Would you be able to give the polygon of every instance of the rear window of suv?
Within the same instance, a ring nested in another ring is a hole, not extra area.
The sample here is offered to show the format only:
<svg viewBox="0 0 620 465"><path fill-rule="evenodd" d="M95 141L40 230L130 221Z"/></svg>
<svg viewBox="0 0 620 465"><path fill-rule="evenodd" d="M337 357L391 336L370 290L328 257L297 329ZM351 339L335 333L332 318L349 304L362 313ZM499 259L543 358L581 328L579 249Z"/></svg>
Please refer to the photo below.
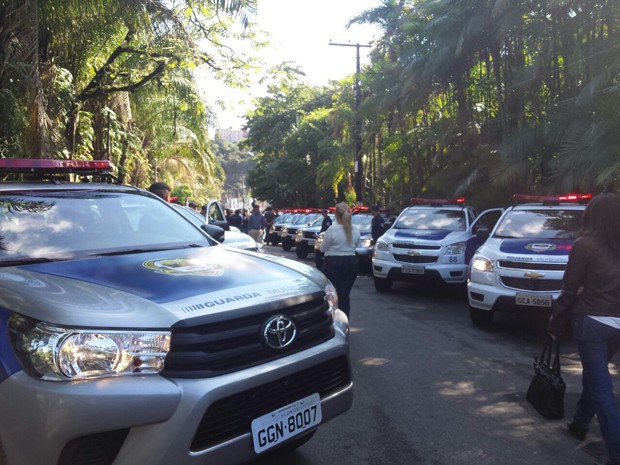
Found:
<svg viewBox="0 0 620 465"><path fill-rule="evenodd" d="M580 225L582 210L540 209L542 210L514 210L506 213L498 225L493 236L494 238L537 239L568 239L572 240L576 239Z"/></svg>

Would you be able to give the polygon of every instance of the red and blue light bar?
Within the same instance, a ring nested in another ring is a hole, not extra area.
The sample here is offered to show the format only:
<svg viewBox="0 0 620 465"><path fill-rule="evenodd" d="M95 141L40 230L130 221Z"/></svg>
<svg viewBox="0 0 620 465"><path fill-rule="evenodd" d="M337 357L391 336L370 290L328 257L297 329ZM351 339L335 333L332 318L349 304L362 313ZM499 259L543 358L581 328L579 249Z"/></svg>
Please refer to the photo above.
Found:
<svg viewBox="0 0 620 465"><path fill-rule="evenodd" d="M47 159L20 159L4 158L0 160L0 172L9 173L72 173L79 174L106 172L113 170L113 164L108 160L69 160Z"/></svg>
<svg viewBox="0 0 620 465"><path fill-rule="evenodd" d="M415 197L410 199L411 204L416 204L439 205L464 205L467 199L464 197L449 199L437 199L415 198Z"/></svg>
<svg viewBox="0 0 620 465"><path fill-rule="evenodd" d="M527 202L540 202L544 204L559 204L560 202L581 203L585 203L592 199L592 194L588 193L586 194L571 194L551 196L544 196L520 194L514 194L512 198L516 201Z"/></svg>

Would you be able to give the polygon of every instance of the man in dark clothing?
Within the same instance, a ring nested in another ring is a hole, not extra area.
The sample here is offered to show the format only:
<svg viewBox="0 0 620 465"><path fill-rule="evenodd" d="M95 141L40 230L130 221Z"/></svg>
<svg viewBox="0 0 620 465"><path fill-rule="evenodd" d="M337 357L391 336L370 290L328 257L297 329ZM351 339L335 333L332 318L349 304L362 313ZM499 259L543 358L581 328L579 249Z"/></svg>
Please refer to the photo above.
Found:
<svg viewBox="0 0 620 465"><path fill-rule="evenodd" d="M385 231L384 226L385 219L383 217L380 213L380 208L377 204L371 207L371 212L373 216L371 223L371 234L374 245L378 239L382 236Z"/></svg>
<svg viewBox="0 0 620 465"><path fill-rule="evenodd" d="M171 189L169 185L164 182L155 182L151 184L148 190L152 193L156 195L169 202L171 201L170 195Z"/></svg>
<svg viewBox="0 0 620 465"><path fill-rule="evenodd" d="M332 220L330 216L329 217L327 208L322 210L323 219L321 224L321 228L319 232L320 233L321 233L325 231L332 225Z"/></svg>
<svg viewBox="0 0 620 465"><path fill-rule="evenodd" d="M243 219L241 215L241 210L237 209L231 217L229 223L230 226L238 227L240 231L242 228Z"/></svg>

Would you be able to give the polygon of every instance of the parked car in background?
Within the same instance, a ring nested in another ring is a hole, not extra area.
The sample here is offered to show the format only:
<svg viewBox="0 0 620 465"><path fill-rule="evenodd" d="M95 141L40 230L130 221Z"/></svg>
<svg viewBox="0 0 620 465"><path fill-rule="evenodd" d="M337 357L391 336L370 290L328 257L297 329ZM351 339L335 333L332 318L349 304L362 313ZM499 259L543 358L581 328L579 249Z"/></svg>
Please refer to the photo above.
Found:
<svg viewBox="0 0 620 465"><path fill-rule="evenodd" d="M264 252L263 244L257 243L252 237L245 233L242 233L236 226L228 226L228 230L225 230L221 243L229 247L258 252ZM187 218L199 227L206 222L206 218L196 211L188 207L182 206L183 205L171 204L175 207ZM214 203L221 209L221 205L213 200L209 205L208 211L215 211L216 207L211 205Z"/></svg>
<svg viewBox="0 0 620 465"><path fill-rule="evenodd" d="M354 211L352 218L352 222L360 231L360 238L355 250L359 265L360 272L369 273L372 268L372 257L374 246L372 242L371 229L372 214L370 213L368 208L362 210ZM320 269L324 260L324 254L320 250L320 245L323 240L323 234L317 234L314 245L314 250L315 266ZM389 212L382 213L387 222Z"/></svg>
<svg viewBox="0 0 620 465"><path fill-rule="evenodd" d="M484 244L476 252L471 262L468 284L468 297L471 321L476 325L487 325L492 323L495 312L534 310L549 313L554 302L559 296L570 249L580 227L581 216L592 194L550 196L514 195L516 204L506 210L489 236L489 230L480 230Z"/></svg>
<svg viewBox="0 0 620 465"><path fill-rule="evenodd" d="M321 228L324 218L322 213L321 215L306 226L303 226L297 229L295 241L295 251L298 258L306 258L311 253L315 253L315 242ZM332 212L328 214L332 221L335 221L335 216Z"/></svg>
<svg viewBox="0 0 620 465"><path fill-rule="evenodd" d="M173 205L143 189L115 184L109 161L0 159L0 362L0 462L4 465L137 465L242 464L268 452L298 447L310 439L320 425L351 408L353 391L348 319L337 307L337 294L328 280L314 268L297 262L218 245L214 238L220 237L223 229L207 223L198 226Z"/></svg>
<svg viewBox="0 0 620 465"><path fill-rule="evenodd" d="M269 234L265 238L265 242L274 246L280 244L280 235L284 224L287 224L290 219L295 213L289 212L285 212L276 217Z"/></svg>
<svg viewBox="0 0 620 465"><path fill-rule="evenodd" d="M465 199L417 199L412 199L412 205L404 209L393 224L376 243L372 260L373 273L375 288L379 291L390 291L393 281L410 281L431 280L451 284L464 284L466 280L469 261L480 244L475 234L478 228L493 226L504 209L499 208L488 210L477 217L475 209L465 204Z"/></svg>
<svg viewBox="0 0 620 465"><path fill-rule="evenodd" d="M282 225L280 236L281 243L283 251L290 251L295 245L295 241L298 228L309 225L318 218L322 218L321 213L309 209L291 217L290 221Z"/></svg>

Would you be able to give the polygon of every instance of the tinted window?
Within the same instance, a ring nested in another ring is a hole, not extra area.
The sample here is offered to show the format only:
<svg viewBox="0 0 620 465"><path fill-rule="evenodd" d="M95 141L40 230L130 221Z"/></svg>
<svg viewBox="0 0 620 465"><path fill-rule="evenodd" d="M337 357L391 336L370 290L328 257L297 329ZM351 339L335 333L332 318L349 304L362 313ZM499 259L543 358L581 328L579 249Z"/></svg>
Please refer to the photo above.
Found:
<svg viewBox="0 0 620 465"><path fill-rule="evenodd" d="M506 238L575 239L580 226L582 210L546 210L515 210L507 212L498 225L493 237Z"/></svg>
<svg viewBox="0 0 620 465"><path fill-rule="evenodd" d="M436 209L428 208L406 209L396 222L394 227L398 229L446 230L449 231L458 231L468 229L464 210L450 210L438 208Z"/></svg>

